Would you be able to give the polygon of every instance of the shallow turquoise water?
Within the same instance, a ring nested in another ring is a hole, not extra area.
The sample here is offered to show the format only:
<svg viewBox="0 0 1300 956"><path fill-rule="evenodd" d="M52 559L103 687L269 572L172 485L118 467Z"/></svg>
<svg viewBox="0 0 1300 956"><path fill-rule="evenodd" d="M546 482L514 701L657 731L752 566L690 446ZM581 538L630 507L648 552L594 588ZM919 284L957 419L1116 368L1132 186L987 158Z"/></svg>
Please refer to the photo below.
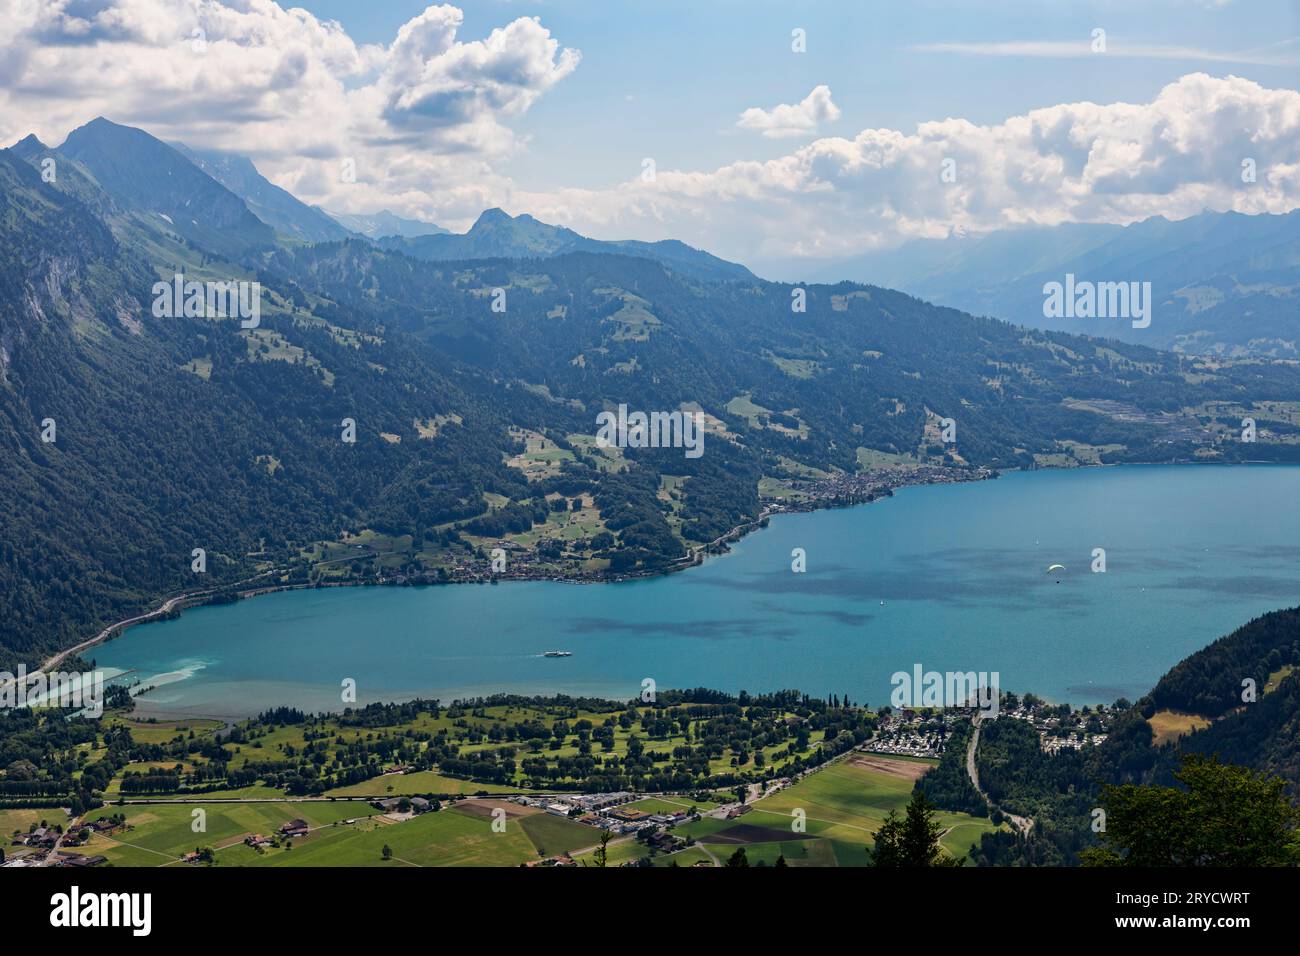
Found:
<svg viewBox="0 0 1300 956"><path fill-rule="evenodd" d="M354 678L359 702L426 696L451 697L500 691L585 693L626 699L639 695L646 677L661 687L706 686L732 691L796 688L815 694L847 694L856 702L887 703L892 673L913 670L998 672L1002 688L1080 704L1139 697L1173 663L1263 611L1300 602L1300 466L1139 466L1011 474L988 482L911 488L869 506L778 517L726 554L681 574L626 583L586 586L536 582L415 588L353 588L279 593L225 606L188 610L178 620L146 625L91 653L102 667L120 668L159 686L139 699L142 711L242 716L282 703L310 710L339 710L341 681ZM807 573L791 573L791 549L807 552ZM1091 573L1092 550L1106 548L1107 573ZM561 660L538 656L553 647L574 652ZM1060 581L1044 572L1054 562L1068 566Z"/></svg>

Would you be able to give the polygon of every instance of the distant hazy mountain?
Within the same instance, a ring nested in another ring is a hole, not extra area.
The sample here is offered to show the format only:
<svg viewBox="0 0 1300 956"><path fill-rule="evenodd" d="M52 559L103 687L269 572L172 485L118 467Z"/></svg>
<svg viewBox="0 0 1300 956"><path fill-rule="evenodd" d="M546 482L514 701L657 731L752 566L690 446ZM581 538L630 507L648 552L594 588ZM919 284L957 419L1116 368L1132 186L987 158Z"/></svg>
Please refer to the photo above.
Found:
<svg viewBox="0 0 1300 956"><path fill-rule="evenodd" d="M123 205L154 214L179 235L212 252L237 256L255 248L271 246L276 241L273 229L253 214L242 199L192 162L187 156L143 131L98 118L72 132L57 152L82 164L106 192Z"/></svg>
<svg viewBox="0 0 1300 956"><path fill-rule="evenodd" d="M912 241L895 250L855 258L812 270L809 279L854 279L899 288L930 301L1031 326L1113 337L1163 348L1232 355L1259 354L1293 357L1300 353L1300 213L1246 216L1238 213L1205 213L1175 222L1157 217L1127 226L1079 224L998 232L983 237ZM1110 319L1047 318L1043 315L1044 283L1063 282L1069 273L1079 282L1150 282L1154 304L1151 325L1137 330L1128 321Z"/></svg>
<svg viewBox="0 0 1300 956"><path fill-rule="evenodd" d="M467 233L433 235L407 239L393 237L381 240L381 246L418 258L434 261L494 258L543 258L579 251L611 253L654 259L685 277L714 280L752 280L756 277L744 266L724 260L675 240L648 242L631 240L604 241L587 238L567 228L545 224L529 215L510 216L498 207L485 211Z"/></svg>
<svg viewBox="0 0 1300 956"><path fill-rule="evenodd" d="M446 229L433 223L401 217L386 209L374 214L352 214L321 210L348 230L375 239L390 236L408 238L447 233Z"/></svg>
<svg viewBox="0 0 1300 956"><path fill-rule="evenodd" d="M48 152L49 148L33 134L29 134L9 148L12 153L27 160L38 154Z"/></svg>
<svg viewBox="0 0 1300 956"><path fill-rule="evenodd" d="M341 240L351 232L322 211L299 200L261 175L249 159L239 155L214 151L199 151L178 143L173 145L196 165L243 200L257 217L286 237L311 242Z"/></svg>

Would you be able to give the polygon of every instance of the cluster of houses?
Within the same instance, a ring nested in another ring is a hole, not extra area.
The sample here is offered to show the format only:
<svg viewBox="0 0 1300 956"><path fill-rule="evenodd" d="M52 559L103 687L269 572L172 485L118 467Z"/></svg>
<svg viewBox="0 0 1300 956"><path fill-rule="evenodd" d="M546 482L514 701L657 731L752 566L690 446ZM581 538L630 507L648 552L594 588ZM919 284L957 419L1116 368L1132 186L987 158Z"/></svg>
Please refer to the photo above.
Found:
<svg viewBox="0 0 1300 956"><path fill-rule="evenodd" d="M814 504L833 502L868 501L878 497L891 495L894 491L910 485L944 483L986 478L990 474L989 470L981 467L958 472L949 467L929 464L922 464L909 469L889 468L883 467L855 473L838 472L823 478L787 481L787 485L804 495L805 499L800 503L781 502L772 511L795 510L806 510Z"/></svg>
<svg viewBox="0 0 1300 956"><path fill-rule="evenodd" d="M1080 749L1087 744L1100 745L1106 738L1107 734L1085 735L1078 735L1072 733L1065 737L1040 735L1040 740L1044 750L1049 753L1054 753L1068 749Z"/></svg>
<svg viewBox="0 0 1300 956"><path fill-rule="evenodd" d="M646 830L660 830L684 822L690 818L689 812L686 808L670 813L655 813L624 807L617 807L603 813L580 816L579 821L603 829L622 834L634 834Z"/></svg>
<svg viewBox="0 0 1300 956"><path fill-rule="evenodd" d="M881 716L879 730L875 737L859 749L874 753L937 758L941 756L951 725L970 718L974 711L967 708L951 708L923 713L905 709ZM1072 712L1064 726L1058 708L1036 700L1029 705L1013 698L1001 706L997 716L1025 720L1035 727L1044 751L1053 753L1066 749L1078 749L1088 744L1100 744L1108 736L1104 731L1113 716L1113 709L1100 705L1083 712ZM940 734L936 721L942 721L944 732Z"/></svg>
<svg viewBox="0 0 1300 956"><path fill-rule="evenodd" d="M310 831L310 825L303 819L294 819L281 825L278 830L278 837L285 840L306 837ZM261 834L249 834L244 839L244 844L256 850L274 845L274 839ZM188 858L193 855L197 860L197 854L190 854L185 858L187 862L194 862Z"/></svg>
<svg viewBox="0 0 1300 956"><path fill-rule="evenodd" d="M673 852L682 848L686 845L686 841L680 837L676 836L666 829L657 829L645 836L643 842L648 846L660 852L667 853Z"/></svg>
<svg viewBox="0 0 1300 956"><path fill-rule="evenodd" d="M87 841L80 838L81 831L110 832L121 825L110 820L97 820L65 833L53 827L39 826L33 828L28 832L14 835L10 846L26 848L32 852L14 856L2 865L10 867L20 867L42 865L86 867L99 865L107 861L104 856L70 852L67 848L83 846ZM55 850L56 843L60 849Z"/></svg>
<svg viewBox="0 0 1300 956"><path fill-rule="evenodd" d="M1051 753L1072 749L1079 749L1089 744L1098 745L1107 739L1107 732L1088 729L1083 713L1071 714L1070 723L1063 727L1062 719L1056 708L1042 705L1027 706L1019 702L1015 707L1003 708L1001 715L1024 720L1032 724L1037 732L1044 752ZM1088 709L1088 716L1096 717L1099 725L1103 728L1109 727L1114 709L1099 705Z"/></svg>
<svg viewBox="0 0 1300 956"><path fill-rule="evenodd" d="M939 712L934 712L922 715L907 708L881 716L878 731L874 737L859 749L873 753L926 757L938 757L942 754L948 726L969 716L965 709L952 708ZM946 731L941 735L935 725L935 721L941 721Z"/></svg>
<svg viewBox="0 0 1300 956"><path fill-rule="evenodd" d="M376 799L369 802L372 807L391 815L397 815L406 812L413 816L421 814L436 809L434 802L423 797L416 796L407 798L399 797ZM406 801L407 811L402 811L403 801Z"/></svg>
<svg viewBox="0 0 1300 956"><path fill-rule="evenodd" d="M18 847L26 847L36 849L48 849L53 848L60 834L53 827L39 826L24 834L15 835L10 845Z"/></svg>

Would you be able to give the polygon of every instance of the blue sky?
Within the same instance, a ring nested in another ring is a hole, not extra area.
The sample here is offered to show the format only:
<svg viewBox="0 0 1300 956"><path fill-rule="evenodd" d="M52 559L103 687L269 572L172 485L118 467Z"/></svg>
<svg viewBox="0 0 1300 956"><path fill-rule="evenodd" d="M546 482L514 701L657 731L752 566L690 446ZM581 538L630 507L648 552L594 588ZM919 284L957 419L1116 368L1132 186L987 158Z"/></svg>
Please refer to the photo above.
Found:
<svg viewBox="0 0 1300 956"><path fill-rule="evenodd" d="M609 186L635 173L643 156L654 156L661 168L711 169L743 157L761 160L779 156L790 144L734 131L735 116L748 107L797 102L816 84L828 84L843 115L821 132L851 136L864 126L912 130L918 122L956 116L986 124L1042 106L1082 100L1147 102L1163 85L1195 69L1246 76L1266 86L1297 87L1298 67L1209 61L1196 57L1082 57L1075 59L961 54L914 49L928 44L1075 41L1086 47L1093 27L1105 28L1111 53L1135 46L1162 46L1229 54L1254 51L1263 56L1300 58L1300 43L1278 46L1286 38L1300 38L1300 2L1255 1L1218 4L1191 0L1072 3L1051 0L941 3L916 0L882 2L767 0L550 0L546 2L465 2L462 38L478 38L517 16L537 16L562 44L582 51L582 63L573 75L514 126L530 137L529 150L503 168L528 189ZM389 43L402 23L426 7L420 0L394 0L361 6L352 0L315 0L301 4L319 17L338 19L358 42ZM808 53L790 53L790 31L796 26L808 31Z"/></svg>

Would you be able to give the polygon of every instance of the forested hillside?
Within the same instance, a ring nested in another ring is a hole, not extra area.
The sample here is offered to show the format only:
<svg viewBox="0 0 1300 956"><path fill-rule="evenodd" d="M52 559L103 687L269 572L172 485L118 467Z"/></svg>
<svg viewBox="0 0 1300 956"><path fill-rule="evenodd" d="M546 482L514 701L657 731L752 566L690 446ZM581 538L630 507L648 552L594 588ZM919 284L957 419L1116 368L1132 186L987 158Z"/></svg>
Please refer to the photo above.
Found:
<svg viewBox="0 0 1300 956"><path fill-rule="evenodd" d="M1043 457L1076 453L1091 461L1160 461L1196 458L1300 459L1300 446L1281 437L1291 427L1279 420L1276 437L1262 410L1259 441L1245 448L1227 422L1237 404L1265 394L1294 403L1300 372L1286 362L1198 366L1154 350L1060 334L1036 332L931 306L898 292L854 285L796 287L771 283L702 283L683 278L653 262L630 257L571 254L543 260L499 261L430 266L356 242L278 251L269 264L349 310L409 330L456 358L492 373L507 387L529 388L550 396L556 414L590 420L590 409L618 398L652 409L695 402L738 432L749 426L745 443L822 468L855 468L860 447L921 459L953 453L963 461L997 467L1033 467ZM957 422L955 449L941 447L936 421L945 416ZM504 290L505 312L491 312L492 290ZM791 310L795 291L806 294L807 312Z"/></svg>
<svg viewBox="0 0 1300 956"><path fill-rule="evenodd" d="M376 342L372 355L390 371L381 372L323 322L301 312L289 319L290 303L268 296L272 314L258 337L241 331L236 320L152 319L147 296L156 276L137 250L124 247L83 204L43 185L33 168L0 152L4 228L2 394L4 526L0 589L7 612L3 630L6 662L75 641L159 594L234 579L288 553L292 543L338 533L386 498L392 484L424 483L430 511L454 512L493 481L508 490L512 479L491 447L468 431L507 443L504 425L436 372L436 363L412 350ZM453 409L469 425L446 429L437 448L423 453L375 439L385 425ZM278 357L267 331L293 326L297 352ZM362 423L356 445L340 443L340 420L347 415ZM191 574L191 551L198 546L209 552L207 578ZM41 440L46 418L56 423L52 443Z"/></svg>
<svg viewBox="0 0 1300 956"><path fill-rule="evenodd" d="M1030 839L1003 833L986 835L977 858L987 864L1073 865L1083 850L1098 844L1093 815L1106 785L1133 784L1171 786L1186 754L1205 755L1285 780L1291 799L1300 794L1300 607L1265 614L1175 665L1148 694L1116 718L1105 740L1096 746L1045 753L1036 730L1028 721L1006 718L983 722L977 759L981 784L997 807L1035 820ZM950 782L965 761L965 747L946 753L933 788L926 778L919 782L946 809L965 809L969 798ZM1170 716L1199 718L1200 730L1188 721L1181 732L1158 739L1154 728L1171 726Z"/></svg>

